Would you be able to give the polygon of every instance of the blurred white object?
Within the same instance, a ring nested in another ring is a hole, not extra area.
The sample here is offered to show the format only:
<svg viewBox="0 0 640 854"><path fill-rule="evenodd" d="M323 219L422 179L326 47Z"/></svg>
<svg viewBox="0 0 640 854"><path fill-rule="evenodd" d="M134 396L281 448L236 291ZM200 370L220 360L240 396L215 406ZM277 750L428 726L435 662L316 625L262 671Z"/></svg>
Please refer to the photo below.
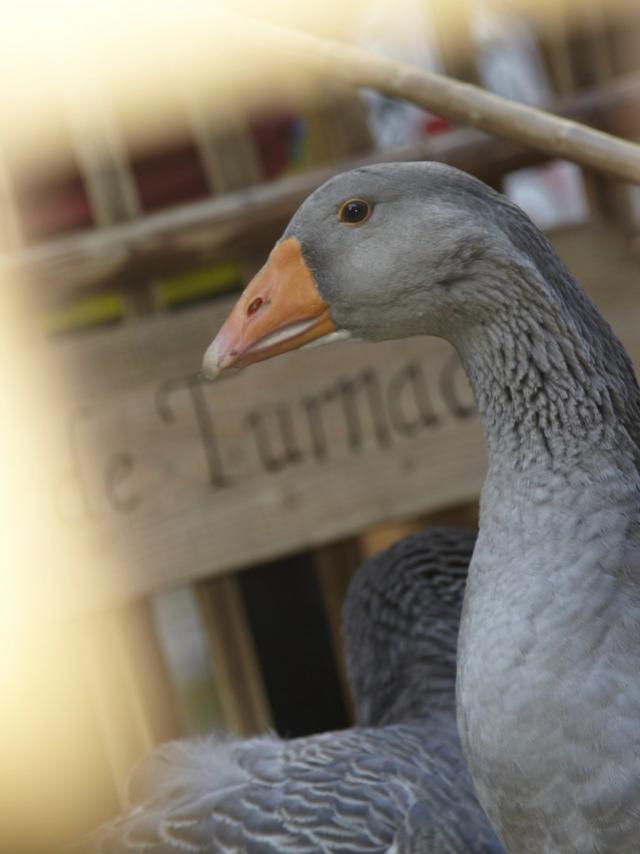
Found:
<svg viewBox="0 0 640 854"><path fill-rule="evenodd" d="M548 76L532 30L523 19L510 14L499 13L485 3L476 3L473 7L471 26L477 53L477 69L482 84L491 91L504 97L532 105L546 104L551 100L552 91Z"/></svg>
<svg viewBox="0 0 640 854"><path fill-rule="evenodd" d="M416 66L425 70L438 71L440 66L433 34L429 26L424 3L420 0L397 0L392 5L386 0L373 0L358 19L353 37L354 43L376 54ZM438 131L443 129L443 122L436 116L405 102L390 98L370 90L365 90L362 95L368 111L368 120L373 139L378 147L385 147L408 144L422 137L429 132L430 123Z"/></svg>
<svg viewBox="0 0 640 854"><path fill-rule="evenodd" d="M472 34L476 45L478 74L483 85L493 92L507 98L536 106L548 104L552 97L551 85L531 27L523 19L512 14L498 11L484 1L473 5ZM519 170L506 176L503 181L503 192L524 209L540 229L547 230L587 221L589 213L582 172L575 164L560 160L553 160L541 166Z"/></svg>
<svg viewBox="0 0 640 854"><path fill-rule="evenodd" d="M526 212L537 226L543 230L548 230L565 225L583 223L589 218L589 209L581 170L575 164L561 160L555 160L538 167L522 169L505 176L503 180L503 192Z"/></svg>

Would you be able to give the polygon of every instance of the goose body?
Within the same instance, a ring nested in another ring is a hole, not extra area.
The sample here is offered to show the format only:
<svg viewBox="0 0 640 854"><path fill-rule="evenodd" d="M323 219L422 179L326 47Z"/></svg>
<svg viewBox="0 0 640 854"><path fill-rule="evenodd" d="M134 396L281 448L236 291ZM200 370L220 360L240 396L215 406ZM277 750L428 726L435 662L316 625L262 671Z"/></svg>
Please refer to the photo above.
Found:
<svg viewBox="0 0 640 854"><path fill-rule="evenodd" d="M416 535L365 562L353 579L343 609L343 630L348 671L358 724L347 730L289 740L270 735L244 740L215 736L163 745L136 770L130 785L134 807L120 818L101 827L80 849L104 854L133 851L166 854L188 851L263 854L286 852L413 852L423 854L498 854L502 849L474 796L462 757L455 720L455 670L457 633L467 569L476 537L472 532L435 530Z"/></svg>
<svg viewBox="0 0 640 854"><path fill-rule="evenodd" d="M477 794L506 848L513 853L635 854L640 848L640 396L630 361L612 331L526 215L504 197L464 173L437 163L368 166L331 179L303 202L265 265L248 287L205 356L204 369L211 377L232 365L246 365L319 339L351 336L372 341L430 334L448 339L458 351L474 391L487 442L488 472L481 496L480 532L470 569L460 636L457 684L457 714L461 740Z"/></svg>

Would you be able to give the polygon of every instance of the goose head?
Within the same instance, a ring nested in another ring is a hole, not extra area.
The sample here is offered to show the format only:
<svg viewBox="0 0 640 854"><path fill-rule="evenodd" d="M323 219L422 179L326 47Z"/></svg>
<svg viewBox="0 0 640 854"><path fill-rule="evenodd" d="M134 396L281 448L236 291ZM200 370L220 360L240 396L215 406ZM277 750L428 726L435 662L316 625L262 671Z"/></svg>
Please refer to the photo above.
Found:
<svg viewBox="0 0 640 854"><path fill-rule="evenodd" d="M383 163L335 176L310 195L297 211L267 261L244 292L204 357L204 374L212 378L228 367L241 367L321 339L331 340L337 337L379 340L428 334L454 339L459 332L488 318L505 301L504 284L495 272L515 263L514 246L506 227L516 212L516 220L529 222L519 209L478 180L454 168L439 163ZM508 207L508 217L501 214Z"/></svg>

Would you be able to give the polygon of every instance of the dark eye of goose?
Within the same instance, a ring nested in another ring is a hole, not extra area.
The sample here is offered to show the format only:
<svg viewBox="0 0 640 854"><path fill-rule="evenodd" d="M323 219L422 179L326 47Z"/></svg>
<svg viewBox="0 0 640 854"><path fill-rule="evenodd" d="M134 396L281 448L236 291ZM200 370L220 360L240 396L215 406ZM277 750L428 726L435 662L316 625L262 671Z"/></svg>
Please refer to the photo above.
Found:
<svg viewBox="0 0 640 854"><path fill-rule="evenodd" d="M348 224L360 224L367 220L371 213L371 206L365 200L355 198L345 201L340 207L338 214L338 219L342 222Z"/></svg>

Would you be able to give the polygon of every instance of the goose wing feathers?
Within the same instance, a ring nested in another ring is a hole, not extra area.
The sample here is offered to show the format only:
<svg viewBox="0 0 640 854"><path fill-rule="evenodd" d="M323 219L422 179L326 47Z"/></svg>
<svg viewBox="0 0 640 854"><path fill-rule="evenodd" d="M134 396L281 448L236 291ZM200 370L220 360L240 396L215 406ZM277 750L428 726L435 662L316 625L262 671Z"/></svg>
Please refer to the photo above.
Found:
<svg viewBox="0 0 640 854"><path fill-rule="evenodd" d="M424 725L405 724L380 728L358 728L287 741L270 735L243 741L214 737L165 745L149 757L132 778L132 794L140 800L126 815L97 831L82 850L110 854L117 852L164 854L179 852L246 852L250 854L284 854L290 852L422 852L428 854L497 852L501 850L471 792L469 781L460 757L453 721L433 732L433 739L425 746Z"/></svg>

